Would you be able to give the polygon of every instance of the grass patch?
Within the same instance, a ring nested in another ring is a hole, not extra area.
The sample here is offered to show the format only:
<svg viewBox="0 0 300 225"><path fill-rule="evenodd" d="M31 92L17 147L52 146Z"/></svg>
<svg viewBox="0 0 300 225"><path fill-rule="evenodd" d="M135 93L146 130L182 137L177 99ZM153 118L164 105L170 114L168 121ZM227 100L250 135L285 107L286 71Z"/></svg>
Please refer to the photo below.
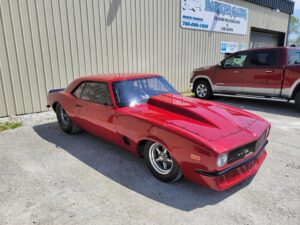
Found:
<svg viewBox="0 0 300 225"><path fill-rule="evenodd" d="M22 126L22 123L20 122L3 122L5 123L0 123L0 132L6 130L10 129L14 129Z"/></svg>
<svg viewBox="0 0 300 225"><path fill-rule="evenodd" d="M185 92L180 94L184 95L182 96L191 97L195 97L195 94L192 92Z"/></svg>

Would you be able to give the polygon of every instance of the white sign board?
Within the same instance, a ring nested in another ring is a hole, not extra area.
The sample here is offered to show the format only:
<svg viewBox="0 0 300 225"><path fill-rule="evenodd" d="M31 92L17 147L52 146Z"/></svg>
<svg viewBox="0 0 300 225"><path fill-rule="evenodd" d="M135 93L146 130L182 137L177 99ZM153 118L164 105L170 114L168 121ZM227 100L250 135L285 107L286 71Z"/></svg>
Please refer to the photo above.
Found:
<svg viewBox="0 0 300 225"><path fill-rule="evenodd" d="M226 42L222 41L221 43L220 52L223 53L233 53L238 51L239 44L236 42Z"/></svg>
<svg viewBox="0 0 300 225"><path fill-rule="evenodd" d="M211 0L181 0L181 27L186 28L227 33L246 35L248 27L248 9L243 7L219 1Z"/></svg>

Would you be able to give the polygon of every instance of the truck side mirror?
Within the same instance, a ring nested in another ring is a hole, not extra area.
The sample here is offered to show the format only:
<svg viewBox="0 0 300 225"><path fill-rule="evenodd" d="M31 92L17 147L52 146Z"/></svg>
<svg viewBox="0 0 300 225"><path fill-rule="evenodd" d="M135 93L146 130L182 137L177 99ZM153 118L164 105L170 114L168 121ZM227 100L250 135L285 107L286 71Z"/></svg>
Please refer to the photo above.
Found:
<svg viewBox="0 0 300 225"><path fill-rule="evenodd" d="M222 69L226 68L224 66L224 61L222 61L218 63L218 66L222 68Z"/></svg>

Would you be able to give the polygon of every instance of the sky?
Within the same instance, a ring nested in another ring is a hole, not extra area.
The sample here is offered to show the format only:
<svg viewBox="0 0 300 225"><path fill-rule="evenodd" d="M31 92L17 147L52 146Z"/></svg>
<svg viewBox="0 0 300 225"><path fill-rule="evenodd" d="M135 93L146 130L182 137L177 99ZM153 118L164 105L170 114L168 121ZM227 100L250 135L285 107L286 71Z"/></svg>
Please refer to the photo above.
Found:
<svg viewBox="0 0 300 225"><path fill-rule="evenodd" d="M294 10L294 14L292 14L300 20L300 0L294 0L295 2ZM294 39L296 38L296 35L294 34L290 34L289 38Z"/></svg>
<svg viewBox="0 0 300 225"><path fill-rule="evenodd" d="M299 18L300 20L300 0L295 0L294 15L295 16Z"/></svg>

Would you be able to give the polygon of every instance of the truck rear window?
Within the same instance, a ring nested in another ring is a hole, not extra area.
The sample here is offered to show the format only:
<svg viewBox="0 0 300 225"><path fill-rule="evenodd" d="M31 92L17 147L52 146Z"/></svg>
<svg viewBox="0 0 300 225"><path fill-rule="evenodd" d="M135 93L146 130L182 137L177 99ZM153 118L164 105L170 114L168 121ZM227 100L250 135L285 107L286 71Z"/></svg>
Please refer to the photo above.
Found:
<svg viewBox="0 0 300 225"><path fill-rule="evenodd" d="M288 65L293 65L300 64L300 49L289 49L288 52Z"/></svg>

